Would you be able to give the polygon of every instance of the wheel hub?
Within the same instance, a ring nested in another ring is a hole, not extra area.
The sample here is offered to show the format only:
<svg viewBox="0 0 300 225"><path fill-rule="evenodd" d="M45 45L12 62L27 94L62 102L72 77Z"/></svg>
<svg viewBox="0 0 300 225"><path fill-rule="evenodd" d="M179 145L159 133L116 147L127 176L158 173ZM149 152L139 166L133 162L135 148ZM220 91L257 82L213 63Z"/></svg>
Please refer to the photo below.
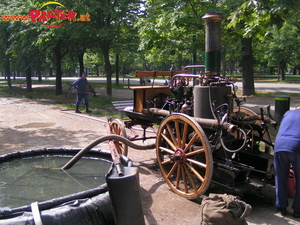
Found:
<svg viewBox="0 0 300 225"><path fill-rule="evenodd" d="M179 162L181 164L185 163L186 159L184 151L181 149L176 149L175 152L174 157L174 161Z"/></svg>

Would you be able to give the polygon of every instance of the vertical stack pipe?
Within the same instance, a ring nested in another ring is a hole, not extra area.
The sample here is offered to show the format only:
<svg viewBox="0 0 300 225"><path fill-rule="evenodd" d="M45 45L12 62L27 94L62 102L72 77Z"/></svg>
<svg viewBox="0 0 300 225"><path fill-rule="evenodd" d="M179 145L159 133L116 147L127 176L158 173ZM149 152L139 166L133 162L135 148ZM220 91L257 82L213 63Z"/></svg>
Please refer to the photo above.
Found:
<svg viewBox="0 0 300 225"><path fill-rule="evenodd" d="M205 36L205 63L206 75L209 76L216 76L220 75L221 67L221 24L224 19L222 15L217 13L206 13L202 18L205 22L205 27L206 31Z"/></svg>
<svg viewBox="0 0 300 225"><path fill-rule="evenodd" d="M202 18L205 22L206 26L205 45L205 73L209 81L215 79L210 79L220 75L221 67L221 24L224 19L222 15L217 13L206 13ZM212 85L208 82L205 86L194 86L194 117L204 118L208 118L213 119L214 117L213 112L214 108L224 103L229 103L229 96L231 92L231 87L222 85ZM214 106L211 106L213 102Z"/></svg>

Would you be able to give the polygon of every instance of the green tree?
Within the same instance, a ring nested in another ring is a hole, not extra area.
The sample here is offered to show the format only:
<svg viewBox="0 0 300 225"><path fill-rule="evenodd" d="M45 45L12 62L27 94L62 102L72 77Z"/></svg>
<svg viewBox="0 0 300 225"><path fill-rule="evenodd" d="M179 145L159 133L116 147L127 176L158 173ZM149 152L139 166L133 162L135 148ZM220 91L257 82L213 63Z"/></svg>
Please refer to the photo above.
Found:
<svg viewBox="0 0 300 225"><path fill-rule="evenodd" d="M283 24L284 20L295 15L300 10L294 0L282 1L271 1L265 0L261 1L251 0L244 1L244 0L234 2L230 1L224 1L224 4L229 3L228 6L232 5L235 8L229 7L232 12L230 17L231 21L228 26L229 29L233 29L241 35L242 51L242 61L243 83L243 95L251 95L255 94L253 69L254 61L252 45L254 40L256 42L261 41L273 30L280 28Z"/></svg>
<svg viewBox="0 0 300 225"><path fill-rule="evenodd" d="M121 29L127 24L132 25L140 12L139 8L141 2L138 0L122 0L98 1L86 0L85 3L89 10L91 17L91 23L86 24L90 27L90 31L97 39L97 43L94 44L101 50L103 55L105 67L105 71L107 79L107 96L109 100L112 98L112 68L110 56L111 51L118 42L117 40L120 35L125 31Z"/></svg>
<svg viewBox="0 0 300 225"><path fill-rule="evenodd" d="M7 79L8 88L9 87L11 87L10 68L10 64L11 56L7 51L10 43L9 42L9 34L10 34L8 30L9 26L9 23L7 22L0 21L0 59L2 63L2 65L5 71L5 76Z"/></svg>
<svg viewBox="0 0 300 225"><path fill-rule="evenodd" d="M31 78L32 72L32 68L36 67L37 68L42 64L42 60L44 56L36 44L38 32L34 24L22 22L14 22L10 28L10 41L11 43L7 51L15 58L15 63L19 70L26 72L26 77L27 91L32 91L32 82Z"/></svg>
<svg viewBox="0 0 300 225"><path fill-rule="evenodd" d="M118 86L119 82L119 76L121 73L124 74L126 73L126 69L131 66L127 65L131 63L135 60L127 61L131 58L130 56L134 54L138 51L139 40L137 27L135 26L134 25L137 18L131 18L133 19L131 22L127 23L121 25L119 34L117 35L116 40L112 45L112 49L114 54L115 54L115 63L116 83Z"/></svg>
<svg viewBox="0 0 300 225"><path fill-rule="evenodd" d="M192 0L188 1L173 1L157 0L159 1L148 0L146 6L146 15L140 19L138 24L139 28L139 33L141 37L140 49L145 51L145 58L150 62L158 64L167 61L169 67L171 62L177 61L176 67L180 69L183 65L183 61L189 61L195 64L198 61L203 62L204 48L204 36L205 32L202 17L211 5L210 1L202 2ZM200 56L197 61L196 55Z"/></svg>
<svg viewBox="0 0 300 225"><path fill-rule="evenodd" d="M55 66L56 84L56 88L55 93L58 95L62 94L62 66L63 58L68 54L73 54L77 56L80 67L80 76L83 71L84 66L83 63L83 57L85 52L88 47L92 45L93 41L91 41L92 36L86 34L91 33L87 29L86 25L89 21L64 21L64 25L60 27L56 28L51 28L40 26L40 32L37 43L41 51L46 53L48 57L52 60ZM64 7L77 13L81 16L81 11L76 10L83 4L71 1L64 1ZM56 4L50 4L42 8L45 10L52 10L58 7ZM44 3L39 0L35 4L40 7ZM56 23L62 23L60 20ZM85 6L82 10L86 10Z"/></svg>
<svg viewBox="0 0 300 225"><path fill-rule="evenodd" d="M264 48L265 48L265 58L268 60L269 66L277 65L278 67L279 80L285 80L285 72L287 64L295 62L299 57L300 40L299 36L300 32L299 28L290 23L285 23L283 27L279 30L271 34L273 38L270 40L266 41Z"/></svg>
<svg viewBox="0 0 300 225"><path fill-rule="evenodd" d="M10 36L11 32L10 31L10 27L12 22L8 21L6 21L1 18L0 23L0 60L5 72L5 76L7 80L8 87L11 87L11 81L10 74L11 76L11 71L10 67L11 67L12 56L8 49L9 49L10 45ZM20 5L21 4L16 1L12 1L9 5L6 1L2 1L1 3L0 1L0 14L1 16L5 15L9 15L15 12L16 12Z"/></svg>

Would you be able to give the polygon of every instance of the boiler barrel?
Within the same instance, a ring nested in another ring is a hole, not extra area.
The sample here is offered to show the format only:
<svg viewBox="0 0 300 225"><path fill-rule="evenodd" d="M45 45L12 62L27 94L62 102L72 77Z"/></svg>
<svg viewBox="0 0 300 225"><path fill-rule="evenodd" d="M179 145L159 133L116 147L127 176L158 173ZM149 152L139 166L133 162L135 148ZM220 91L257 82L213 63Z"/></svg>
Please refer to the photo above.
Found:
<svg viewBox="0 0 300 225"><path fill-rule="evenodd" d="M209 76L215 76L220 74L221 60L221 23L224 19L222 15L217 13L206 13L202 18L205 22L206 26L205 39L205 63L206 75Z"/></svg>
<svg viewBox="0 0 300 225"><path fill-rule="evenodd" d="M226 103L230 106L231 105L229 96L231 93L231 87L229 86L195 86L194 89L194 117L204 118L208 118L213 119L214 117L212 112L211 109L213 110L220 105ZM214 106L211 106L212 103L214 103Z"/></svg>

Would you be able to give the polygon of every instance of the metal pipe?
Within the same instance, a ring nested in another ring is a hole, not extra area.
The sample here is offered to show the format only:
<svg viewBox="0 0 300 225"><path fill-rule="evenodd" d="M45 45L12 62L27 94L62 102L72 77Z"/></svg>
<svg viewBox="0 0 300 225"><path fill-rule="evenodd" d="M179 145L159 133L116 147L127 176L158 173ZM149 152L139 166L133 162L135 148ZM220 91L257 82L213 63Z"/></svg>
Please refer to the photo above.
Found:
<svg viewBox="0 0 300 225"><path fill-rule="evenodd" d="M172 77L170 83L170 88L173 88L174 86L174 80L179 77L195 78L199 78L202 76L200 75L192 74L180 73L178 74L177 74L173 76Z"/></svg>
<svg viewBox="0 0 300 225"><path fill-rule="evenodd" d="M218 127L221 125L223 129L227 130L229 132L235 132L236 130L236 125L226 122L220 124L218 120L214 119L210 119L193 117L194 120L201 125L206 126ZM149 113L157 115L166 116L170 115L170 112L167 110L160 109L156 108L146 108L148 109L143 109L142 112L144 114L149 114Z"/></svg>

